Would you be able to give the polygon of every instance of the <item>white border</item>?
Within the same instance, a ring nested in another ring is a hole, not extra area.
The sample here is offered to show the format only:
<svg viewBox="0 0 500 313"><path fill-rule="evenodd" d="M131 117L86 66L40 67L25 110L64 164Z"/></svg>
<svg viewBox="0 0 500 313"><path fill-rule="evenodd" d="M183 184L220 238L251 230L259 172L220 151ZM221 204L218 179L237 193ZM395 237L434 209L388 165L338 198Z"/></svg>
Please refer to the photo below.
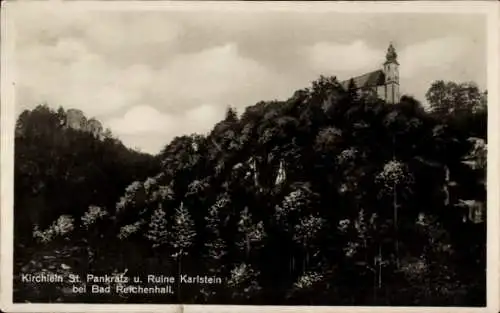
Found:
<svg viewBox="0 0 500 313"><path fill-rule="evenodd" d="M115 1L111 2L85 1L68 2L39 1L35 2L14 2L2 3L1 22L1 125L1 146L0 197L1 201L0 220L0 275L1 279L0 292L0 308L7 312L173 312L182 311L197 312L342 312L419 312L423 311L438 312L499 312L499 229L500 215L498 211L499 205L499 190L498 177L500 173L498 165L500 137L496 136L499 123L499 102L498 91L500 87L498 77L500 70L498 59L500 54L499 33L499 20L500 4L493 1L448 1L386 2L281 2L177 1ZM132 304L12 304L13 230L13 145L15 119L14 106L15 100L14 85L16 80L15 71L11 59L14 54L13 36L15 36L13 21L16 11L26 8L45 10L95 10L126 11L164 10L177 11L224 11L228 12L241 11L267 12L272 11L320 12L367 13L445 13L464 14L477 13L484 14L488 29L488 48L484 55L488 60L488 158L487 184L488 188L487 247L487 308L384 307L265 306L193 305L154 305Z"/></svg>
<svg viewBox="0 0 500 313"><path fill-rule="evenodd" d="M500 216L499 211L500 205L499 196L500 192L499 179L500 172L499 163L500 157L499 150L500 136L498 136L500 117L499 110L500 100L499 96L500 84L499 76L500 74L500 65L499 61L500 53L500 2L497 2L497 8L492 8L491 13L487 22L488 31L487 58L488 118L488 145L487 168L487 267L487 307L494 308L494 312L500 312L500 293L499 289L500 283L500 269L499 265L500 249L500 234L499 229Z"/></svg>

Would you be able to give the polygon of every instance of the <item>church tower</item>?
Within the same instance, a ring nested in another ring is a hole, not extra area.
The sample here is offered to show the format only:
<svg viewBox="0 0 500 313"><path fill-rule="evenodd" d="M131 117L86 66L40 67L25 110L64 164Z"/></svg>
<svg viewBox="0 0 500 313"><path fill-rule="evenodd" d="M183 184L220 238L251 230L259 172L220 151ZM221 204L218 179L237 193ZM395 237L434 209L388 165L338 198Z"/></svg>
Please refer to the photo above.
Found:
<svg viewBox="0 0 500 313"><path fill-rule="evenodd" d="M387 103L393 104L398 103L400 99L399 88L399 64L397 60L397 54L395 49L392 44L390 44L386 54L386 60L383 67L383 71L385 75L385 98Z"/></svg>

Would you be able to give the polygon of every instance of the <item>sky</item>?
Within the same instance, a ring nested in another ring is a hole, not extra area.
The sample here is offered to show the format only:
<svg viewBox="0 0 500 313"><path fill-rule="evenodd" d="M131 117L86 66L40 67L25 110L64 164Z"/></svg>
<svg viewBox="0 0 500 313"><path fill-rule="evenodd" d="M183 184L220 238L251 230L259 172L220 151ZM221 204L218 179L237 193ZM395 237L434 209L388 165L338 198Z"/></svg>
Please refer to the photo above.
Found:
<svg viewBox="0 0 500 313"><path fill-rule="evenodd" d="M56 10L39 11L22 10L15 17L16 114L45 102L51 107L76 108L82 110L88 118L95 117L127 146L149 153L157 153L175 136L193 133L207 133L223 117L228 106L235 107L240 112L261 100L286 100L295 90L307 87L320 75L335 76L342 80L381 68L390 41L396 49L400 66L400 87L402 94L412 95L425 104L425 93L432 82L439 79L460 82L474 81L482 89L486 89L486 20L484 15L467 14L419 13L258 12L184 11L180 12L158 11L82 11L77 14Z"/></svg>

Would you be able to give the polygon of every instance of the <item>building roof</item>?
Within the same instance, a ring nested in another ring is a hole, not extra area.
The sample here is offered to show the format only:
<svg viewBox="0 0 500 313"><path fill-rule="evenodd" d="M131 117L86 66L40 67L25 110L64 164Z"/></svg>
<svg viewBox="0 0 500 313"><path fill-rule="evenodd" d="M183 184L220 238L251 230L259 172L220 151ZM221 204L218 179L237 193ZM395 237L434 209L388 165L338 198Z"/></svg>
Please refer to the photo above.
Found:
<svg viewBox="0 0 500 313"><path fill-rule="evenodd" d="M341 82L342 87L347 90L349 85L350 80L353 79L356 87L358 88L362 88L378 86L386 84L385 83L385 75L383 71L381 70L375 70L377 71L370 72L360 76L354 77L350 79Z"/></svg>

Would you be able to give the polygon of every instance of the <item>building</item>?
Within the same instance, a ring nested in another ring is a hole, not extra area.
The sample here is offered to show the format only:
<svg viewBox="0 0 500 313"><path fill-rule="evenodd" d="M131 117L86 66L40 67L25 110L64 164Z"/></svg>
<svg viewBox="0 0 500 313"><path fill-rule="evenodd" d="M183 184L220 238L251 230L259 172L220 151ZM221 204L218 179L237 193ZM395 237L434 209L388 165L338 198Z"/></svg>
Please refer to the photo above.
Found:
<svg viewBox="0 0 500 313"><path fill-rule="evenodd" d="M399 76L399 64L397 60L397 54L395 49L392 44L390 44L386 54L386 59L382 66L382 69L376 70L341 82L342 87L347 90L352 83L354 88L359 92L366 95L369 94L374 95L390 104L398 103L400 99Z"/></svg>

